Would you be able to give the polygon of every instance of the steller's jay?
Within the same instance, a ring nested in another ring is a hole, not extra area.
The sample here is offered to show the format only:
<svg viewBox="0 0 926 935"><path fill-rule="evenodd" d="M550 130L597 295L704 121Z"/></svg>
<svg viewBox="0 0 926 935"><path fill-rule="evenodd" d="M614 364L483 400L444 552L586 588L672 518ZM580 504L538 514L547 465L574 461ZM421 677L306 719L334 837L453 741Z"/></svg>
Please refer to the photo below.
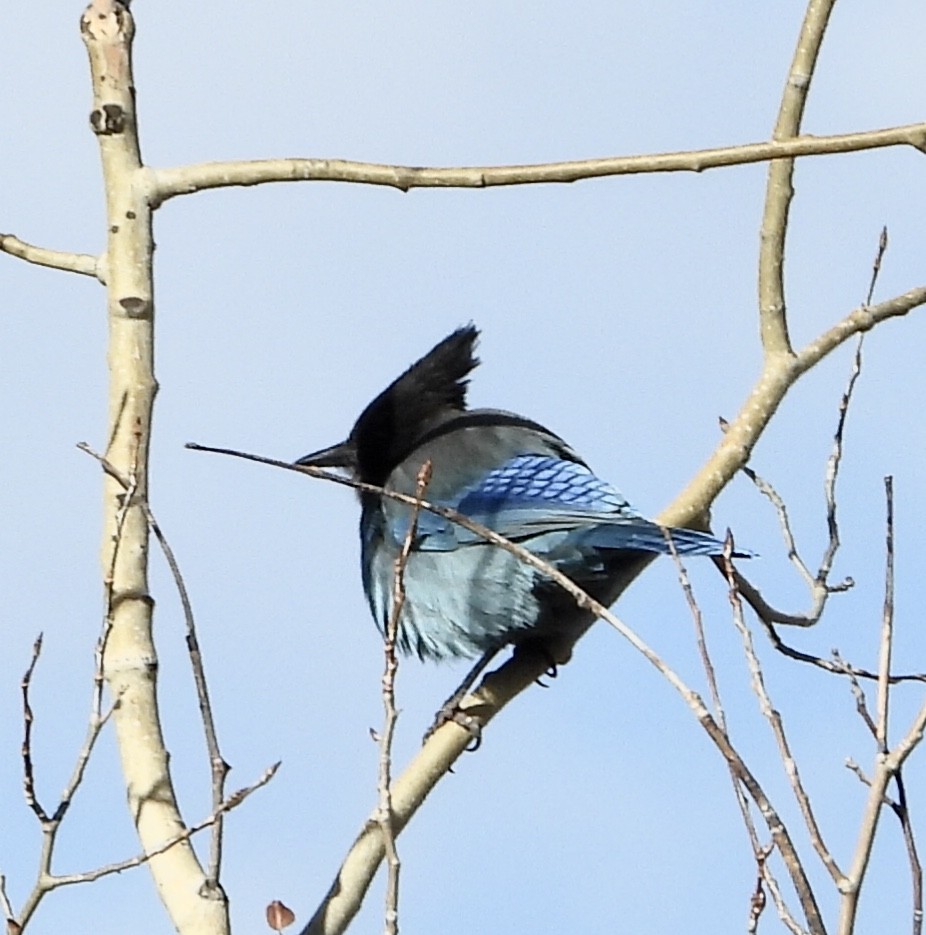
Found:
<svg viewBox="0 0 926 935"><path fill-rule="evenodd" d="M670 553L664 528L640 516L617 490L598 478L565 442L540 424L506 411L490 409L466 410L467 375L479 364L473 350L479 332L472 324L451 333L374 399L362 412L346 441L301 458L296 464L344 469L354 479L414 497L421 465L430 459L433 470L424 497L432 503L445 505L500 533L556 567L604 605L612 603L622 587L622 572L645 553ZM537 640L591 617L566 592L516 557L448 519L421 510L404 575L406 597L398 625L398 647L423 659L484 656L469 680L502 646ZM411 522L412 506L362 490L360 528L363 587L376 624L384 632L392 611L395 564ZM679 554L721 555L725 544L708 534L673 527L669 532Z"/></svg>

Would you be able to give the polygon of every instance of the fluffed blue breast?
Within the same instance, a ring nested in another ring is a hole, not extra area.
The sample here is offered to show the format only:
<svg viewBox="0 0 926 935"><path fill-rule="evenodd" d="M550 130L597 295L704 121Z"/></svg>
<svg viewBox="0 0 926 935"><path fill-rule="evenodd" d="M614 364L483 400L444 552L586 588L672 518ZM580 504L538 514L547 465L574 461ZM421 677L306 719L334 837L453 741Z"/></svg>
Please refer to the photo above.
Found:
<svg viewBox="0 0 926 935"><path fill-rule="evenodd" d="M412 550L404 571L405 599L398 627L398 645L401 651L425 659L478 656L491 647L500 646L535 627L542 611L535 588L539 573L511 554L480 539L479 545L448 551ZM383 512L372 501L365 510L366 522L361 524L363 585L372 614L380 631L384 632L393 609L395 563L401 547L383 528Z"/></svg>

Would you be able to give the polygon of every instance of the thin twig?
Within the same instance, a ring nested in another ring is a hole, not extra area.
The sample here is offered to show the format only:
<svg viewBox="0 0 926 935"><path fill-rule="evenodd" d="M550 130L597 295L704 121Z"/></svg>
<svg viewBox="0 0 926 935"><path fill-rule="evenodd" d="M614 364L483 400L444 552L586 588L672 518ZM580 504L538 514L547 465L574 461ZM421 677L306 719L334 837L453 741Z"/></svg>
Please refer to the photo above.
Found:
<svg viewBox="0 0 926 935"><path fill-rule="evenodd" d="M94 651L94 670L91 709L84 741L77 755L74 767L53 814L49 817L44 811L35 811L42 824L42 843L37 881L24 904L17 923L24 928L46 894L58 884L51 882L57 879L50 870L59 829L82 782L88 764L103 729L119 703L119 697L115 698L111 707L104 714L102 698L104 686L104 655L112 624L113 608L113 581L127 516L138 486L137 467L139 439L137 435L129 477L120 480L126 491L116 518L115 539L108 569L104 577L104 619ZM108 473L118 476L110 464ZM34 656L29 675L34 667L37 656Z"/></svg>
<svg viewBox="0 0 926 935"><path fill-rule="evenodd" d="M778 882L770 868L768 859L762 865L763 879L775 905L779 917L787 929L794 935L808 935L807 930L797 922L784 899Z"/></svg>
<svg viewBox="0 0 926 935"><path fill-rule="evenodd" d="M831 562L838 545L838 530L836 519L835 487L843 450L843 439L845 422L856 383L861 373L864 333L858 339L849 381L841 401L833 451L828 462L826 489L827 516L830 533L830 547L827 552ZM871 304L888 244L888 231L885 225L881 231L864 305L868 308ZM868 710L866 700L855 672L846 668L845 672L849 677L858 713L877 739L877 730ZM834 651L834 660L841 661L838 652ZM883 678L879 670L878 677L879 681Z"/></svg>
<svg viewBox="0 0 926 935"><path fill-rule="evenodd" d="M399 883L401 864L397 850L392 799L391 754L398 714L395 702L395 680L399 663L396 650L401 615L406 596L404 575L416 535L422 500L431 477L432 464L430 460L423 463L418 473L416 491L409 524L400 552L395 561L393 585L393 606L384 634L384 670L382 678L382 694L384 709L384 725L379 737L380 746L378 792L378 813L377 820L382 831L387 865L387 882L385 902L385 935L397 935L399 929L398 916Z"/></svg>
<svg viewBox="0 0 926 935"><path fill-rule="evenodd" d="M799 554L784 500L771 483L762 477L753 469L746 464L742 471L774 507L778 520L788 559L810 590L812 601L811 609L802 615L787 615L774 612L770 615L779 624L804 627L814 626L819 620L830 592L825 580L821 583L818 576L814 575Z"/></svg>
<svg viewBox="0 0 926 935"><path fill-rule="evenodd" d="M820 620L830 594L844 592L855 585L851 577L835 585L829 582L829 576L840 544L837 517L836 486L844 449L843 444L846 420L856 384L861 372L863 334L858 341L849 380L840 400L833 449L827 461L824 488L828 541L816 573L812 573L799 554L784 500L771 483L761 477L750 466L744 466L743 471L773 506L777 514L788 557L808 587L812 601L811 609L802 615L787 615L776 611L764 602L757 589L750 585L743 589L743 576L738 575L738 583L745 598L769 627L775 624L806 627L814 626Z"/></svg>
<svg viewBox="0 0 926 935"><path fill-rule="evenodd" d="M793 918L784 900L779 887L767 861L771 848L761 844L745 791L732 764L728 762L728 768L732 782L735 798L740 811L757 867L757 892L761 892L762 880L766 882L780 917L795 935L802 935L803 931ZM729 738L725 715L717 681L715 668L710 654L703 625L703 615L694 595L686 568L679 555L670 532L666 530L665 535L671 554L676 565L680 585L683 591L694 623L697 646L708 684L719 728ZM733 545L732 537L727 535L726 552L728 559L732 554ZM752 921L757 924L761 909Z"/></svg>
<svg viewBox="0 0 926 935"><path fill-rule="evenodd" d="M148 502L140 502L140 506L151 530L158 542L175 583L182 606L186 627L186 641L191 664L206 741L212 777L212 807L217 811L224 800L224 787L230 768L221 753L199 644L192 604L178 561ZM210 858L207 870L207 886L217 886L220 874L223 845L223 826L222 812L216 811L218 818L213 824L210 845ZM95 451L86 443L81 442L76 447L98 461L105 472L111 476L128 491L129 479L124 477L107 458Z"/></svg>
<svg viewBox="0 0 926 935"><path fill-rule="evenodd" d="M883 754L888 752L888 732L890 684L889 679L893 638L894 590L894 566L893 479L890 475L884 478L887 517L886 522L886 551L885 590L879 653L878 706L877 704L876 738L879 752Z"/></svg>
<svg viewBox="0 0 926 935"><path fill-rule="evenodd" d="M912 935L921 935L923 922L923 880L922 867L919 859L910 816L905 786L901 772L898 770L895 779L898 789L899 802L891 804L891 808L900 820L910 865L912 881Z"/></svg>
<svg viewBox="0 0 926 935"><path fill-rule="evenodd" d="M854 774L859 781L869 789L872 785L872 781L865 773L861 767L852 757L848 757L845 762L845 767ZM893 801L889 796L885 794L882 800L884 804L892 805Z"/></svg>
<svg viewBox="0 0 926 935"><path fill-rule="evenodd" d="M124 492L115 520L114 542L109 564L104 577L104 603L105 613L101 632L95 652L96 661L94 678L95 686L94 714L101 717L102 707L102 698L105 680L104 676L106 648L113 625L115 572L129 509L133 506L139 486L138 464L141 442L141 438L136 426L128 476L123 478L115 468L107 462L108 468L107 472L122 485ZM81 443L77 447L93 455L85 443Z"/></svg>
<svg viewBox="0 0 926 935"><path fill-rule="evenodd" d="M774 707L766 687L760 661L756 653L751 634L745 622L742 602L736 588L735 579L731 572L728 576L730 602L732 607L734 624L740 635L751 679L752 689L759 703L760 711L768 722L776 741L784 768L810 837L813 848L839 889L845 884L845 876L823 840L822 834L815 818L812 806L801 779L799 769L791 751L780 713Z"/></svg>
<svg viewBox="0 0 926 935"><path fill-rule="evenodd" d="M18 923L16 923L13 909L6 891L6 879L4 875L0 873L0 910L3 913L9 935L12 935L14 929L10 926L16 926L18 930Z"/></svg>
<svg viewBox="0 0 926 935"><path fill-rule="evenodd" d="M766 896L763 884L764 880L764 867L771 853L771 849L761 851L757 859L757 872L755 888L751 897L747 926L747 935L755 935L758 929L758 924L766 904Z"/></svg>
<svg viewBox="0 0 926 935"><path fill-rule="evenodd" d="M729 737L724 710L716 677L716 672L707 643L702 614L693 592L687 570L678 552L670 531L665 529L664 534L677 570L678 579L690 611L695 629L696 643L703 667L714 709L714 715L721 730ZM736 800L740 810L753 852L756 857L763 852L749 807L747 798L732 765L728 763L728 767L732 781Z"/></svg>
<svg viewBox="0 0 926 935"><path fill-rule="evenodd" d="M773 647L784 656L813 666L835 674L855 676L862 679L876 681L879 674L874 671L858 667L842 659L831 660L801 651L785 643L774 628L767 621L781 622L774 616L775 611L769 608L758 593L737 570L734 576L742 597L755 612ZM890 684L905 682L926 682L926 673L890 674Z"/></svg>
<svg viewBox="0 0 926 935"><path fill-rule="evenodd" d="M820 617L819 600L816 591L816 584L812 588L812 608L803 614L789 614L772 607L764 598L758 588L751 583L742 573L737 572L735 577L741 595L755 612L762 622L770 627L777 625L806 628L814 625ZM783 643L773 630L768 636L777 649L788 656L790 647ZM850 577L839 584L828 586L831 593L848 590L855 584ZM794 658L815 661L817 657L805 656L796 650ZM721 561L719 557L714 557L715 564L720 566Z"/></svg>
<svg viewBox="0 0 926 935"><path fill-rule="evenodd" d="M224 830L223 812L217 810L224 799L226 779L231 768L221 753L197 632L191 601L178 563L171 547L147 502L143 502L141 506L151 530L159 544L172 575L181 601L186 627L186 642L191 665L206 742L211 774L212 803L217 817L212 826L209 861L206 872L206 887L218 887L223 852Z"/></svg>
<svg viewBox="0 0 926 935"><path fill-rule="evenodd" d="M851 760L847 765L869 786L869 792L850 871L847 875L847 884L842 890L839 935L851 935L855 926L861 889L865 879L881 812L885 804L895 808L887 794L887 787L892 777L896 778L907 758L922 741L926 727L926 700L922 704L906 733L893 749L887 747L888 712L887 695L891 681L887 673L890 662L890 647L884 644L892 642L894 607L893 568L893 503L892 486L889 478L885 478L886 510L886 551L885 598L880 639L878 714L875 720L875 731L878 750L873 777L869 780ZM914 876L917 871L918 861L912 865Z"/></svg>
<svg viewBox="0 0 926 935"><path fill-rule="evenodd" d="M23 766L23 783L26 802L42 824L48 821L48 816L38 800L35 789L34 768L32 753L32 728L34 721L34 715L30 704L29 695L32 678L42 650L43 637L41 632L34 642L30 662L21 680L21 685L23 712L23 740L21 751Z"/></svg>
<svg viewBox="0 0 926 935"><path fill-rule="evenodd" d="M181 832L171 837L152 849L128 859L79 873L63 875L46 875L46 889L50 890L62 886L72 885L94 881L108 875L117 874L146 863L155 857L188 840L198 832L213 825L220 817L238 806L254 792L271 781L282 763L278 762L268 768L254 783L235 792L222 802L219 807L204 819L187 827Z"/></svg>
<svg viewBox="0 0 926 935"><path fill-rule="evenodd" d="M663 530L670 554L676 567L678 580L690 612L695 630L696 644L705 674L714 709L714 715L720 728L726 733L727 729L725 714L716 677L716 672L707 643L701 610L696 600L686 568L677 550L671 531L667 529Z"/></svg>
<svg viewBox="0 0 926 935"><path fill-rule="evenodd" d="M884 773L884 761L890 760L888 742L890 680L889 676L893 638L894 598L894 532L893 479L889 476L884 478L886 506L886 543L885 592L879 648L878 708L876 720L869 712L863 693L856 680L851 681L859 712L876 742L879 756L876 777ZM915 935L921 935L923 919L922 868L919 859L910 818L905 786L899 763L893 775L899 792L895 802L884 791L880 803L889 806L900 822L911 872L912 884L912 930ZM870 848L878 813L878 803L870 800L866 826L863 827L863 838L859 846ZM854 914L865 866L862 861L861 871L856 884L845 900L844 918L854 922ZM846 764L864 784L872 788L874 784L851 758Z"/></svg>
<svg viewBox="0 0 926 935"><path fill-rule="evenodd" d="M884 225L880 234L878 247L875 258L873 262L872 273L865 304L870 305L872 300L877 281L879 276L884 256L889 243L888 234L888 229Z"/></svg>
<svg viewBox="0 0 926 935"><path fill-rule="evenodd" d="M98 714L92 711L84 742L78 754L75 765L52 819L60 823L70 805L73 798L83 779L84 773L102 729L106 726L119 702L117 698L105 712Z"/></svg>
<svg viewBox="0 0 926 935"><path fill-rule="evenodd" d="M817 580L830 593L847 588L828 585L828 578L840 543L837 516L836 487L844 449L844 435L846 422L854 391L862 369L862 354L864 334L858 337L849 380L840 401L837 423L832 451L827 462L825 485L826 518L829 537L827 546L818 571ZM853 582L849 577L844 584L851 588Z"/></svg>
<svg viewBox="0 0 926 935"><path fill-rule="evenodd" d="M877 738L877 728L868 708L867 700L858 678L842 659L837 649L833 649L833 656L836 663L844 667L844 673L849 680L851 692L855 700L857 712L870 732L873 738Z"/></svg>

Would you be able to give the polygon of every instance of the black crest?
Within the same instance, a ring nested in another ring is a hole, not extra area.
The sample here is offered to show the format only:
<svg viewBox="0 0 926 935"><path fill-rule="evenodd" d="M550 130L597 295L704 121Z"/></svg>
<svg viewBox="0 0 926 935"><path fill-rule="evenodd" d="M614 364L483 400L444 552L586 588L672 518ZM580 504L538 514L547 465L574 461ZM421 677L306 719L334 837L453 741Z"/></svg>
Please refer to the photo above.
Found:
<svg viewBox="0 0 926 935"><path fill-rule="evenodd" d="M390 472L412 450L417 439L427 430L453 414L466 411L467 375L480 363L473 353L479 330L471 323L456 330L410 367L366 407L351 431L350 440L355 447L360 480L375 484L382 484Z"/></svg>

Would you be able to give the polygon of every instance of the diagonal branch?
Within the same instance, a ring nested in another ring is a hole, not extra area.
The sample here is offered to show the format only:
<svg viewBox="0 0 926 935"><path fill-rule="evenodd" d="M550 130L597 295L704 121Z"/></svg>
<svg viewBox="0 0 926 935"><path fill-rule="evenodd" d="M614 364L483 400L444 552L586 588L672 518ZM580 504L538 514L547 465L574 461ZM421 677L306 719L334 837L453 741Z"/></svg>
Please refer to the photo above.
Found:
<svg viewBox="0 0 926 935"><path fill-rule="evenodd" d="M542 573L569 594L579 607L590 612L591 619L546 645L547 653L517 653L496 671L488 674L476 690L461 702L460 710L484 727L502 708L548 669L551 658L558 663L567 661L575 643L597 618L609 624L656 668L683 699L757 805L790 874L812 932L821 935L825 930L814 896L787 828L758 783L702 700L639 635L555 567L492 530L451 509L307 465L299 465L229 449L222 449L187 443L188 448L233 456L314 476L361 491L373 492L449 519ZM374 815L354 842L329 891L301 935L333 935L344 931L356 913L386 851L382 833ZM433 733L392 787L393 826L398 835L436 784L471 743L473 733L451 720ZM644 556L627 565L620 592L638 576L655 556Z"/></svg>
<svg viewBox="0 0 926 935"><path fill-rule="evenodd" d="M235 792L222 802L204 819L191 825L147 851L125 860L101 866L92 870L63 875L49 875L45 882L48 890L63 886L92 882L106 876L117 874L149 862L154 858L188 841L200 831L213 825L225 814L241 805L251 794L269 783L280 768L281 762L269 766L254 783Z"/></svg>
<svg viewBox="0 0 926 935"><path fill-rule="evenodd" d="M728 768L731 778L735 797L753 853L757 868L756 888L751 899L749 933L757 931L758 921L764 908L765 896L763 882L768 888L780 918L794 935L802 935L802 930L794 919L785 903L776 879L767 862L773 848L760 843L759 836L746 793L732 764L728 762ZM704 669L718 727L729 739L729 734L715 669L707 643L701 610L696 600L685 565L679 555L669 530L664 534L677 569L678 579L693 619L697 649ZM731 572L733 567L725 558L720 559ZM729 548L732 552L732 537L728 536Z"/></svg>
<svg viewBox="0 0 926 935"><path fill-rule="evenodd" d="M768 359L762 373L711 456L671 505L658 516L658 522L667 526L685 526L704 514L728 482L748 461L752 450L787 393L802 376L826 356L854 335L867 331L890 318L905 315L915 308L926 304L926 286L922 286L875 305L857 308L807 345L793 357L782 355Z"/></svg>
<svg viewBox="0 0 926 935"><path fill-rule="evenodd" d="M105 284L105 277L99 256L57 251L27 243L14 235L0 233L0 253L4 253L37 265L93 277Z"/></svg>
<svg viewBox="0 0 926 935"><path fill-rule="evenodd" d="M136 504L141 507L151 530L158 542L175 583L183 610L187 633L186 639L204 731L212 776L212 802L217 818L212 824L213 829L206 886L213 888L218 886L223 850L223 813L219 808L224 799L225 780L231 768L221 754L205 673L191 600L177 559L149 504L145 501ZM91 448L87 443L81 442L76 447L98 461L105 472L124 487L127 503L135 500L130 478L125 477L109 460Z"/></svg>
<svg viewBox="0 0 926 935"><path fill-rule="evenodd" d="M750 631L745 622L742 601L738 592L731 565L728 559L727 563L728 575L729 597L733 611L734 624L740 635L750 675L752 690L759 702L760 710L770 727L778 748L780 757L815 851L839 889L845 884L845 876L824 841L808 795L803 784L797 762L793 756L780 713L773 704L766 685L762 669L752 639Z"/></svg>

